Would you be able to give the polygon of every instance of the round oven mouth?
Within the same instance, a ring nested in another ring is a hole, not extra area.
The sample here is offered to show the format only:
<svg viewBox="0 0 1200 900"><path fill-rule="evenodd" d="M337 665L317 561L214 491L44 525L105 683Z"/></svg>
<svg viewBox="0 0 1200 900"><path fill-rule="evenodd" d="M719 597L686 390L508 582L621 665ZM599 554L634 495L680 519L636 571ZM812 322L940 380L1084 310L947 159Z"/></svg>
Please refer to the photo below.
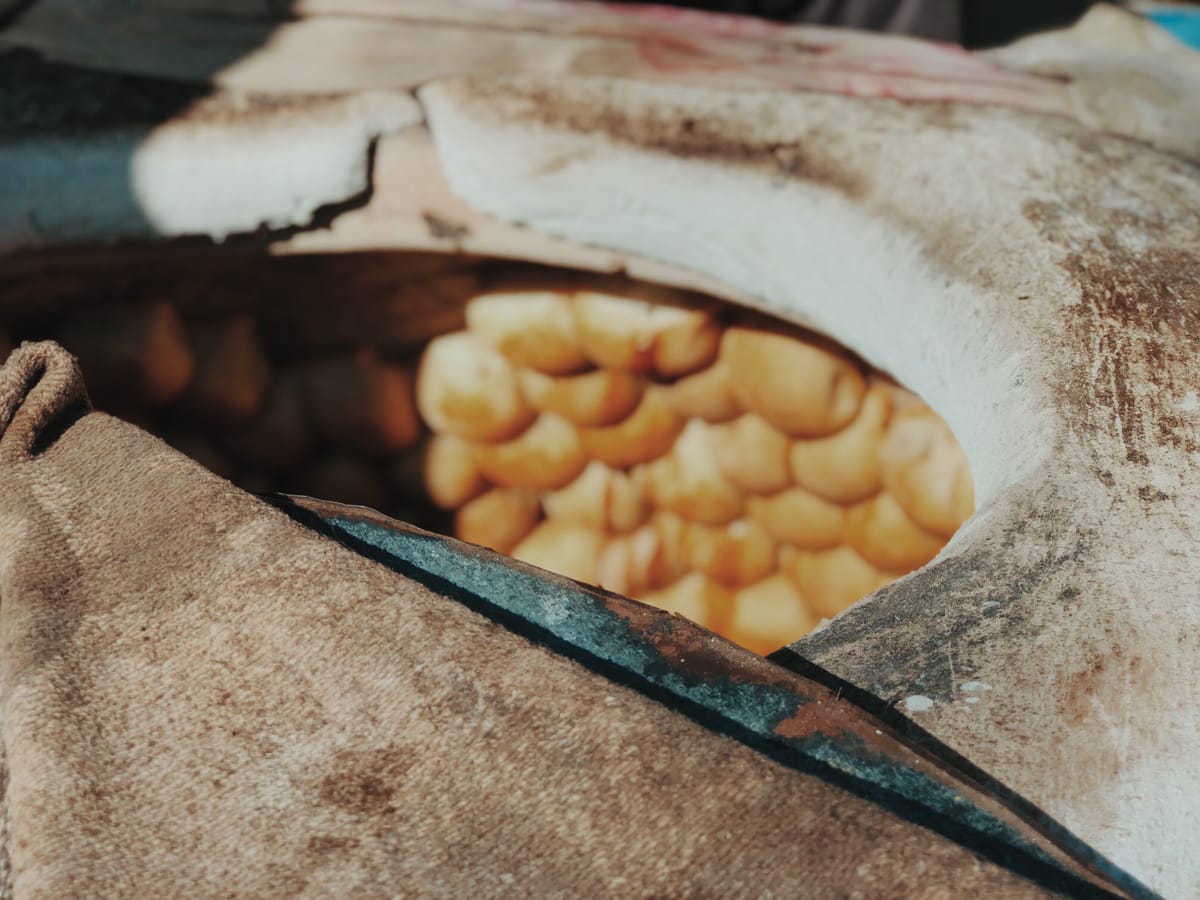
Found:
<svg viewBox="0 0 1200 900"><path fill-rule="evenodd" d="M946 423L921 399L851 352L822 336L705 294L616 276L493 259L414 252L367 252L276 258L251 249L165 245L156 249L48 258L40 276L9 284L0 322L10 341L53 338L79 357L95 405L148 429L196 461L254 494L292 493L363 506L678 614L764 656L796 640L869 595L932 560L974 509L973 482L967 458Z"/></svg>

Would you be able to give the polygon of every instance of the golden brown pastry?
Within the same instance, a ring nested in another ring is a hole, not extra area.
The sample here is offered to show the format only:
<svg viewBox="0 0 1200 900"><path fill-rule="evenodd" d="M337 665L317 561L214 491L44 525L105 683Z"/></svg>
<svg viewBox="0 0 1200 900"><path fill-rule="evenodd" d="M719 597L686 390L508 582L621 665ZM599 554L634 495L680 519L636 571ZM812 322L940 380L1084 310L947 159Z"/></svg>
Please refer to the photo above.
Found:
<svg viewBox="0 0 1200 900"><path fill-rule="evenodd" d="M304 376L300 370L293 368L277 369L261 411L254 421L244 428L223 430L220 443L238 462L247 467L269 471L290 470L310 455L314 442L302 399Z"/></svg>
<svg viewBox="0 0 1200 900"><path fill-rule="evenodd" d="M712 423L726 422L740 416L744 411L734 392L730 365L725 361L719 358L710 366L696 373L683 378L669 385L665 391L666 402L683 418L700 418Z"/></svg>
<svg viewBox="0 0 1200 900"><path fill-rule="evenodd" d="M710 316L704 312L592 292L579 292L575 298L574 310L580 342L587 357L596 365L642 374L656 373L661 376L676 377L702 368L716 357L720 333Z"/></svg>
<svg viewBox="0 0 1200 900"><path fill-rule="evenodd" d="M881 572L847 545L823 551L800 551L785 547L780 556L782 569L798 587L810 610L819 617L833 618L862 598L893 580L896 576Z"/></svg>
<svg viewBox="0 0 1200 900"><path fill-rule="evenodd" d="M627 473L615 470L598 461L591 461L571 483L544 496L543 505L547 517L558 520L575 522L613 534L627 533L647 521L650 511L641 483Z"/></svg>
<svg viewBox="0 0 1200 900"><path fill-rule="evenodd" d="M909 516L923 528L944 538L949 538L974 511L974 487L966 455L943 420L927 407L912 407L894 416L881 447L881 465L883 482Z"/></svg>
<svg viewBox="0 0 1200 900"><path fill-rule="evenodd" d="M686 558L689 569L700 571L724 586L735 589L749 585L774 573L777 568L777 545L762 525L750 520L740 519L724 526L711 526L694 523L688 528L684 541Z"/></svg>
<svg viewBox="0 0 1200 900"><path fill-rule="evenodd" d="M550 520L544 520L512 550L511 555L515 558L585 583L596 583L597 561L606 540L603 532L576 523Z"/></svg>
<svg viewBox="0 0 1200 900"><path fill-rule="evenodd" d="M797 484L830 501L847 504L862 500L878 492L882 485L880 469L880 448L891 409L891 394L883 384L875 384L867 390L855 419L835 434L824 438L796 440L791 447L789 458L791 474Z"/></svg>
<svg viewBox="0 0 1200 900"><path fill-rule="evenodd" d="M475 462L475 448L470 442L451 434L444 433L431 436L422 456L422 472L424 488L430 500L439 507L451 510L456 509L483 492L488 484Z"/></svg>
<svg viewBox="0 0 1200 900"><path fill-rule="evenodd" d="M541 505L537 494L533 491L493 488L461 507L455 517L455 535L461 540L481 545L503 553L509 553L534 529L541 517Z"/></svg>
<svg viewBox="0 0 1200 900"><path fill-rule="evenodd" d="M597 583L604 588L630 597L658 586L667 580L667 566L663 558L665 551L657 529L649 524L626 534L619 535L608 540L598 556L595 575ZM670 572L672 578L678 573Z"/></svg>
<svg viewBox="0 0 1200 900"><path fill-rule="evenodd" d="M746 510L748 517L762 524L775 539L802 549L818 550L831 548L841 544L845 518L845 509L799 487L792 487L772 495L764 497L751 496L746 499Z"/></svg>
<svg viewBox="0 0 1200 900"><path fill-rule="evenodd" d="M383 359L372 349L364 348L356 353L319 360L306 367L304 389L309 420L321 436L337 446L372 454L394 453L413 445L421 435L421 425L414 403L412 376L406 367Z"/></svg>
<svg viewBox="0 0 1200 900"><path fill-rule="evenodd" d="M720 354L730 367L734 393L743 407L757 414L789 436L804 438L824 437L846 426L856 415L866 388L864 378L853 363L826 350L781 333L758 329L735 327L725 331Z"/></svg>
<svg viewBox="0 0 1200 900"><path fill-rule="evenodd" d="M677 378L691 374L711 364L717 356L722 331L708 315L699 311L675 310L674 323L658 332L653 352L653 370L656 375L665 378ZM660 319L665 317L660 310Z"/></svg>
<svg viewBox="0 0 1200 900"><path fill-rule="evenodd" d="M710 426L709 433L714 457L723 475L744 491L755 494L772 494L789 486L792 480L789 459L790 440L756 414L748 413L728 423Z"/></svg>
<svg viewBox="0 0 1200 900"><path fill-rule="evenodd" d="M493 292L475 297L466 305L465 316L468 328L513 362L550 375L563 375L581 371L589 365L579 345L570 295L560 292L536 291Z"/></svg>
<svg viewBox="0 0 1200 900"><path fill-rule="evenodd" d="M726 627L733 606L733 594L702 574L693 572L678 579L668 586L655 591L647 592L636 599L653 606L682 616L718 633Z"/></svg>
<svg viewBox="0 0 1200 900"><path fill-rule="evenodd" d="M884 492L847 510L844 534L845 541L861 556L882 570L898 574L904 574L925 564L934 558L944 543L943 539L924 530L905 514L904 510L890 493Z"/></svg>
<svg viewBox="0 0 1200 900"><path fill-rule="evenodd" d="M526 401L513 366L504 356L477 337L467 332L459 332L435 338L427 347L420 362L417 379L417 405L424 420L435 433L448 432L472 441L495 442L514 438L535 421L536 412Z"/></svg>
<svg viewBox="0 0 1200 900"><path fill-rule="evenodd" d="M636 410L622 422L609 427L579 428L579 439L587 456L615 468L624 468L660 457L670 449L683 427L684 422L665 402L662 389L652 385L647 388Z"/></svg>
<svg viewBox="0 0 1200 900"><path fill-rule="evenodd" d="M804 598L791 580L781 574L776 574L736 591L734 598L732 613L725 633L730 639L756 653L766 655L795 640L812 630L818 621L806 605Z"/></svg>
<svg viewBox="0 0 1200 900"><path fill-rule="evenodd" d="M540 415L533 425L511 440L502 443L474 445L474 462L486 480L503 487L547 490L562 487L576 478L588 462L575 427L563 418L548 413Z"/></svg>
<svg viewBox="0 0 1200 900"><path fill-rule="evenodd" d="M645 472L647 494L656 506L676 513L692 521L715 525L726 524L742 515L745 505L743 493L725 478L717 464L710 443L707 424L699 420L692 420L686 426L669 454L646 465Z"/></svg>
<svg viewBox="0 0 1200 900"><path fill-rule="evenodd" d="M250 422L261 410L271 382L271 368L258 339L255 321L249 314L239 314L222 321L192 325L190 334L196 362L195 376L184 400L188 412L223 426L238 426Z"/></svg>
<svg viewBox="0 0 1200 900"><path fill-rule="evenodd" d="M165 301L146 305L99 309L69 317L60 334L62 344L77 356L91 388L102 401L125 410L135 406L159 408L178 399L190 385L194 372L195 362L186 329L175 307Z"/></svg>
<svg viewBox="0 0 1200 900"><path fill-rule="evenodd" d="M529 403L539 411L554 413L580 426L599 427L615 425L630 416L637 408L644 394L645 382L641 377L616 369L600 369L578 375L554 378L528 369L520 372L520 382Z"/></svg>
<svg viewBox="0 0 1200 900"><path fill-rule="evenodd" d="M665 511L658 511L653 514L649 526L657 535L658 549L647 572L649 585L656 587L666 586L684 575L687 571L687 540L690 523L677 514Z"/></svg>

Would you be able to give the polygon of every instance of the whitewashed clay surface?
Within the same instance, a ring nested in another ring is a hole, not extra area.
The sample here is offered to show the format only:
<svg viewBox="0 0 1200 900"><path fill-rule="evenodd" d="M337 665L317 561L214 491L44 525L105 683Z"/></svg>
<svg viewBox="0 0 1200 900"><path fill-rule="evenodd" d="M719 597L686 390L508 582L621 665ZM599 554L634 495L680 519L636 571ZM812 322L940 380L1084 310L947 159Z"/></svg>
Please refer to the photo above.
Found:
<svg viewBox="0 0 1200 900"><path fill-rule="evenodd" d="M39 0L0 35L0 47L33 49L48 60L117 75L136 75L216 87L214 100L179 110L169 121L26 131L23 139L0 139L0 191L19 200L0 209L0 249L119 237L207 233L216 236L311 225L318 210L356 198L365 190L368 148L420 120L408 92L438 77L469 75L620 75L642 81L702 85L731 90L814 91L852 96L1002 105L1077 118L1095 130L1129 134L1182 155L1200 158L1194 111L1200 80L1188 51L1163 32L1133 25L1129 13L1113 13L1101 25L1136 73L1090 63L1068 71L1055 63L1065 46L1088 45L1091 26L1003 58L1007 68L954 48L898 37L810 27L783 27L740 18L649 7L573 4L570 16L555 2L478 2L447 4L428 0L304 0L284 22L277 3L236 5L216 0L181 0L167 4ZM408 235L365 237L361 229L346 240L405 247ZM237 146L240 153L212 153L213 146ZM1049 77L1023 71L1046 65ZM101 202L83 202L81 186ZM222 110L251 110L249 115L228 116ZM277 109L279 95L290 95L290 103ZM1134 89L1134 101L1113 101Z"/></svg>

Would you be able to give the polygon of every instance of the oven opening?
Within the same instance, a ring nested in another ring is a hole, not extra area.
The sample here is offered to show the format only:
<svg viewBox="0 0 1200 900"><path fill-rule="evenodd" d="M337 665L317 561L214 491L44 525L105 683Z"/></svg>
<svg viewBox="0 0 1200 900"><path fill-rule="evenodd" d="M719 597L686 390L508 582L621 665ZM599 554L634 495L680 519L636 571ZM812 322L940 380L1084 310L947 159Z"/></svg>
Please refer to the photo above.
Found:
<svg viewBox="0 0 1200 900"><path fill-rule="evenodd" d="M213 471L254 493L285 492L362 505L674 612L763 655L790 643L882 586L927 563L973 511L973 483L966 456L943 420L918 397L832 341L712 297L614 276L503 261L423 253L355 253L294 257L182 245L41 259L35 273L0 273L0 322L9 341L55 338L79 357L95 405L145 427Z"/></svg>

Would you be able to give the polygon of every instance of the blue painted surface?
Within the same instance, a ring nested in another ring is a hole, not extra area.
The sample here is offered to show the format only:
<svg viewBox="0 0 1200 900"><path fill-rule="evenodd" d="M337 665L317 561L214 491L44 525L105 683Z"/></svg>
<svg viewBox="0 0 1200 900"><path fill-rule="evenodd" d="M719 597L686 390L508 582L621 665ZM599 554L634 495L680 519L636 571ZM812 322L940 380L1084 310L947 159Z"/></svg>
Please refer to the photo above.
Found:
<svg viewBox="0 0 1200 900"><path fill-rule="evenodd" d="M1147 17L1172 34L1182 42L1196 49L1200 49L1200 11L1182 10L1170 9L1172 10L1159 10L1147 13Z"/></svg>

